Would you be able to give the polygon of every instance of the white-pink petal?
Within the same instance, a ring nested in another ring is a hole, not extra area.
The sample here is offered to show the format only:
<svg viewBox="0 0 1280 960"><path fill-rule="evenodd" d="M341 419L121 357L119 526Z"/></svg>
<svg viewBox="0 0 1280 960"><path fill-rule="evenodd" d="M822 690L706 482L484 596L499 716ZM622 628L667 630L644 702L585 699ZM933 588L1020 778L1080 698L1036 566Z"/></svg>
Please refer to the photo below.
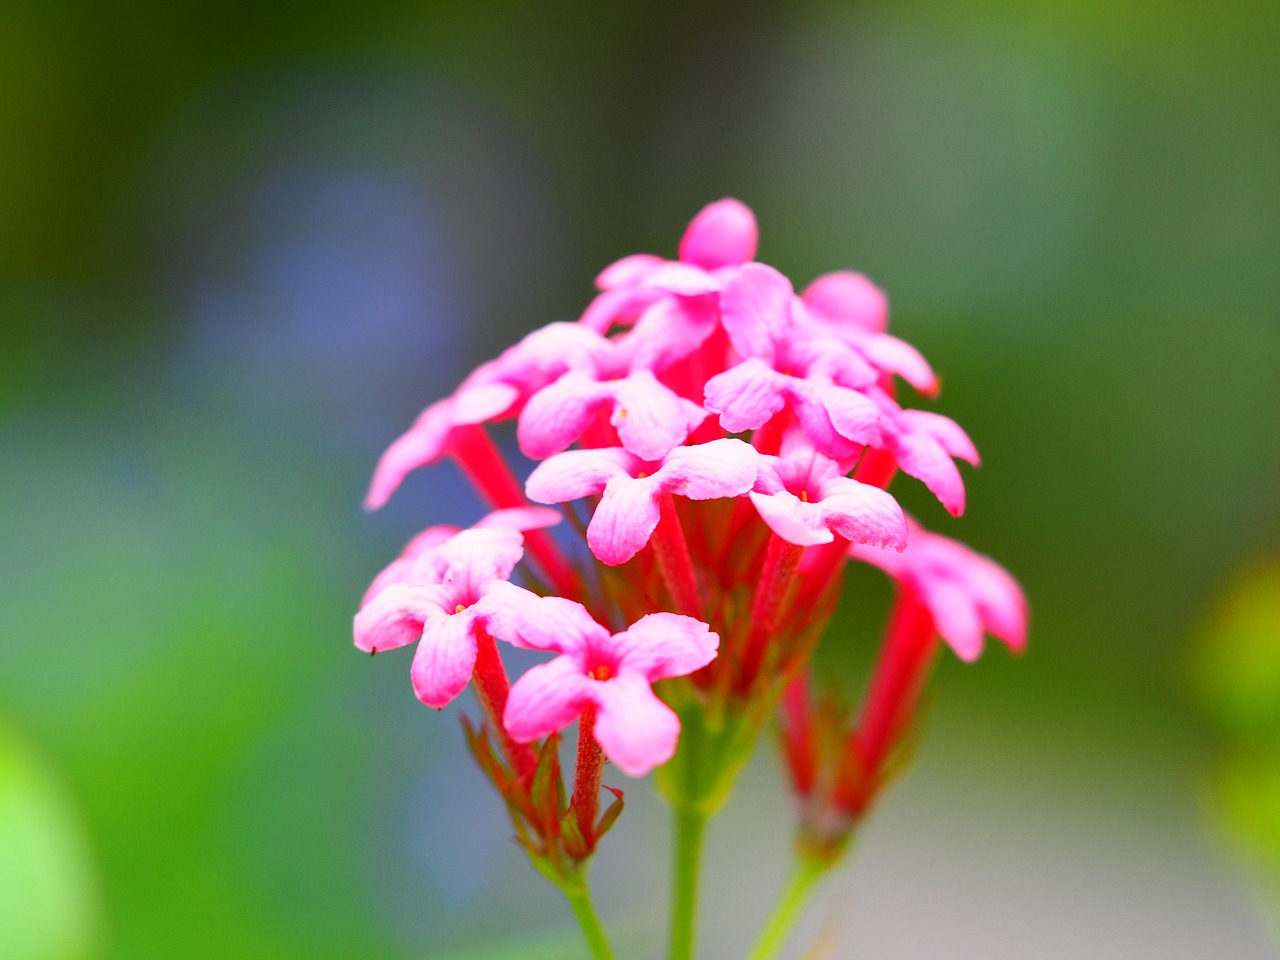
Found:
<svg viewBox="0 0 1280 960"><path fill-rule="evenodd" d="M560 656L550 662L533 666L512 685L504 712L503 726L516 741L525 742L547 736L567 726L574 721L591 698L592 682L585 677L579 664L572 657Z"/></svg>
<svg viewBox="0 0 1280 960"><path fill-rule="evenodd" d="M563 503L600 493L611 479L631 476L639 467L639 459L621 448L600 448L594 449L565 451L547 458L534 469L526 482L526 496L538 503Z"/></svg>
<svg viewBox="0 0 1280 960"><path fill-rule="evenodd" d="M613 637L615 648L620 651L621 670L638 673L652 681L688 675L711 662L717 654L720 639L706 624L691 617L664 612L646 615L624 632Z"/></svg>
<svg viewBox="0 0 1280 960"><path fill-rule="evenodd" d="M662 491L696 500L716 499L740 496L750 490L756 481L760 455L751 445L734 438L724 438L697 445L676 447L666 457L662 466L654 475Z"/></svg>
<svg viewBox="0 0 1280 960"><path fill-rule="evenodd" d="M438 613L423 624L422 636L415 654L411 669L411 679L415 693L422 702L432 707L441 708L453 700L467 685L473 673L477 654L474 609L467 608L457 613Z"/></svg>
<svg viewBox="0 0 1280 960"><path fill-rule="evenodd" d="M654 694L646 680L641 675L624 673L610 680L596 683L592 693L598 708L594 734L606 756L628 776L640 777L669 760L674 753L680 730L679 720L673 711Z"/></svg>
<svg viewBox="0 0 1280 960"><path fill-rule="evenodd" d="M628 477L615 479L608 484L588 526L587 541L592 553L605 564L612 566L627 562L646 545L659 521L660 511L655 498L658 488L654 478L634 479Z"/></svg>

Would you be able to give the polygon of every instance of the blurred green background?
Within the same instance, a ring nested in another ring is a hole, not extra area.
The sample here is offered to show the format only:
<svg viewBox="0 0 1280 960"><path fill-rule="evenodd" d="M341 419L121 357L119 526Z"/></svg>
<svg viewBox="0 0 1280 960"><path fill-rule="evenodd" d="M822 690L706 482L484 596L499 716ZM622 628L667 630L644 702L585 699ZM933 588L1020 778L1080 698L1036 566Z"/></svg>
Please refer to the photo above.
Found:
<svg viewBox="0 0 1280 960"><path fill-rule="evenodd" d="M994 649L975 667L944 663L917 768L881 805L849 870L803 928L842 936L835 957L1267 958L1280 842L1280 738L1234 722L1238 698L1280 703L1278 656L1215 652L1229 634L1265 651L1280 646L1280 611L1264 612L1280 534L1280 8L1273 0L784 2L516 3L7 0L0 24L0 959L574 957L568 913L508 840L500 806L469 764L453 708L440 717L413 700L406 657L362 658L350 646L349 619L368 580L423 525L474 520L481 508L450 466L413 476L387 510L366 516L358 505L380 449L473 366L536 325L578 315L597 269L632 250L672 255L682 227L704 202L734 194L755 207L762 255L798 281L844 266L866 271L890 293L894 331L921 347L945 379L941 409L965 424L985 457L958 522L907 484L894 489L924 522L999 558L1024 582L1034 610L1030 655L1016 660ZM706 957L737 956L782 877L790 816L770 750L763 749L710 843ZM601 903L633 956L654 956L664 891L665 820L648 784L630 784L628 811L597 865ZM875 630L877 582L856 577L833 632L857 661ZM1248 755L1253 780L1222 759Z"/></svg>

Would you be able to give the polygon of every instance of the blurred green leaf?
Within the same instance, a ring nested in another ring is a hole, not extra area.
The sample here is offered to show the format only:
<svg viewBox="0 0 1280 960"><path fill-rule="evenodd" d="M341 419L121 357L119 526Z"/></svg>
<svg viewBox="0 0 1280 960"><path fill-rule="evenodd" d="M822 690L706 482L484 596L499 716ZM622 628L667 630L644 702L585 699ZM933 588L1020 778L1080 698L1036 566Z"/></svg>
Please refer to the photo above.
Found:
<svg viewBox="0 0 1280 960"><path fill-rule="evenodd" d="M97 912L88 854L76 816L60 788L10 730L0 724L0 953L8 960L72 960L90 956L95 939Z"/></svg>

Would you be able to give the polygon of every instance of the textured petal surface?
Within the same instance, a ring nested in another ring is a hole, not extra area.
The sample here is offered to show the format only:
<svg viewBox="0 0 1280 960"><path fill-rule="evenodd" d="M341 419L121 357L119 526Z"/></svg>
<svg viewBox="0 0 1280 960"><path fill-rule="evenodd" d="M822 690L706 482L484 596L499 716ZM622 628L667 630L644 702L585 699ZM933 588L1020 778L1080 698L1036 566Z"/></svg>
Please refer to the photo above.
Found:
<svg viewBox="0 0 1280 960"><path fill-rule="evenodd" d="M511 687L502 722L509 734L518 742L526 742L543 737L562 729L577 719L582 709L591 699L592 682L585 677L580 664L570 657L562 656L547 663L534 666L519 678Z"/></svg>
<svg viewBox="0 0 1280 960"><path fill-rule="evenodd" d="M907 525L902 511L896 500L884 490L846 478L833 478L824 484L820 504L828 528L848 540L901 552L907 546Z"/></svg>
<svg viewBox="0 0 1280 960"><path fill-rule="evenodd" d="M526 483L526 495L537 503L563 503L600 493L611 479L631 476L640 466L639 459L621 448L598 449L566 451L546 459L534 469Z"/></svg>
<svg viewBox="0 0 1280 960"><path fill-rule="evenodd" d="M965 487L958 469L942 447L933 438L917 435L905 435L898 438L892 449L902 470L906 473L922 481L953 516L960 516L965 510Z"/></svg>
<svg viewBox="0 0 1280 960"><path fill-rule="evenodd" d="M711 270L746 263L754 258L758 243L758 230L754 214L746 205L735 199L727 198L708 205L697 214L686 229L679 246L679 260Z"/></svg>
<svg viewBox="0 0 1280 960"><path fill-rule="evenodd" d="M823 510L816 503L806 503L788 491L783 490L770 494L751 492L750 497L762 519L776 535L790 543L800 546L809 546L834 541L834 536L828 527Z"/></svg>
<svg viewBox="0 0 1280 960"><path fill-rule="evenodd" d="M531 459L542 460L565 449L582 435L592 421L597 408L611 399L611 391L608 385L599 383L587 373L580 371L571 371L532 396L521 413L517 427L517 440L522 451Z"/></svg>
<svg viewBox="0 0 1280 960"><path fill-rule="evenodd" d="M653 475L662 491L696 500L736 497L749 491L756 482L759 459L758 451L739 439L725 438L702 444L675 448L666 456L663 466Z"/></svg>
<svg viewBox="0 0 1280 960"><path fill-rule="evenodd" d="M623 633L614 636L615 647L621 652L621 669L641 674L650 681L687 675L711 662L718 651L719 638L705 623L690 617L668 613L654 613L643 617Z"/></svg>
<svg viewBox="0 0 1280 960"><path fill-rule="evenodd" d="M401 584L391 584L372 598L354 617L353 630L355 646L367 652L378 652L397 648L417 640L422 635L424 621L441 614L440 593L430 588L416 588Z"/></svg>
<svg viewBox="0 0 1280 960"><path fill-rule="evenodd" d="M438 614L424 623L422 637L414 657L411 672L412 683L416 695L424 704L440 709L453 700L467 685L474 670L477 652L474 630L474 614L470 608L458 613Z"/></svg>
<svg viewBox="0 0 1280 960"><path fill-rule="evenodd" d="M658 699L643 676L625 673L611 680L596 683L595 697L598 709L594 733L605 755L628 776L639 777L669 760L674 753L680 730L679 720L673 711Z"/></svg>
<svg viewBox="0 0 1280 960"><path fill-rule="evenodd" d="M617 478L608 484L588 526L587 537L588 544L594 555L607 565L617 565L628 561L645 546L657 525L660 513L655 497L657 486L652 477L638 480L629 478Z"/></svg>
<svg viewBox="0 0 1280 960"><path fill-rule="evenodd" d="M685 441L689 431L689 411L676 394L658 381L649 370L640 370L623 379L609 384L615 405L610 421L625 448L643 460L652 461L659 460L675 447Z"/></svg>
<svg viewBox="0 0 1280 960"><path fill-rule="evenodd" d="M775 371L761 359L753 357L709 379L705 388L705 407L719 416L721 426L730 433L757 429L783 408L786 402L786 388L790 379Z"/></svg>
<svg viewBox="0 0 1280 960"><path fill-rule="evenodd" d="M606 629L598 624L581 604L557 596L539 597L528 594L531 599L498 597L512 612L508 634L500 638L515 646L570 654L582 661L587 650L604 642L609 635ZM520 588L511 586L500 593L507 594ZM496 584L493 593L499 593L498 589Z"/></svg>

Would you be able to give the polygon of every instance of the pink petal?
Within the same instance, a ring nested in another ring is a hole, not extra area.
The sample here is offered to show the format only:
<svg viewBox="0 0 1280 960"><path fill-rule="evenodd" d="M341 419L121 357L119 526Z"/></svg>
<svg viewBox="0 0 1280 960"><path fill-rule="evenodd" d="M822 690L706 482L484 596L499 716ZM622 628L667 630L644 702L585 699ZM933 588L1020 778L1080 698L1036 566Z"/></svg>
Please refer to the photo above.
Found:
<svg viewBox="0 0 1280 960"><path fill-rule="evenodd" d="M660 513L655 497L657 485L652 477L641 480L619 477L609 482L588 526L587 540L592 553L605 564L613 566L628 561L645 546L657 525Z"/></svg>
<svg viewBox="0 0 1280 960"><path fill-rule="evenodd" d="M583 371L571 371L552 384L535 393L529 400L519 418L517 429L517 440L522 451L532 459L541 460L563 450L580 437L593 420L596 408L609 399L609 385L599 383Z"/></svg>
<svg viewBox="0 0 1280 960"><path fill-rule="evenodd" d="M950 418L929 411L917 410L903 410L899 415L899 422L904 429L911 433L929 437L936 441L946 453L953 457L957 457L975 466L979 466L980 458L976 448L964 430Z"/></svg>
<svg viewBox="0 0 1280 960"><path fill-rule="evenodd" d="M697 296L717 292L721 287L720 282L705 270L687 263L675 262L665 262L655 268L644 277L642 282L645 287L658 289L671 294L681 296Z"/></svg>
<svg viewBox="0 0 1280 960"><path fill-rule="evenodd" d="M606 384L614 398L615 406L610 422L617 431L623 447L645 461L660 460L674 447L684 442L691 429L690 420L696 418L695 427L706 415L705 411L681 398L657 380L649 370L640 370L623 379Z"/></svg>
<svg viewBox="0 0 1280 960"><path fill-rule="evenodd" d="M953 516L961 516L965 507L965 491L962 477L954 463L938 443L931 438L917 435L905 435L898 438L894 446L894 454L902 470L909 475L921 480Z"/></svg>
<svg viewBox="0 0 1280 960"><path fill-rule="evenodd" d="M517 647L558 652L584 658L586 650L607 640L609 633L594 620L582 605L561 597L539 597L512 585L495 584L484 600L488 603L492 597L495 607L485 607L494 629L489 630L493 635ZM498 605L503 608L500 617L489 612Z"/></svg>
<svg viewBox="0 0 1280 960"><path fill-rule="evenodd" d="M524 532L553 526L561 522L563 518L559 511L546 507L531 507L502 508L492 512L473 525L474 529L505 528Z"/></svg>
<svg viewBox="0 0 1280 960"><path fill-rule="evenodd" d="M595 284L598 290L606 291L616 287L632 284L642 279L654 269L668 262L663 258L650 254L634 254L622 258L607 267L596 277Z"/></svg>
<svg viewBox="0 0 1280 960"><path fill-rule="evenodd" d="M758 241L758 232L754 215L746 205L734 199L726 198L704 207L689 224L679 246L679 260L711 270L721 267L746 263L754 258Z"/></svg>
<svg viewBox="0 0 1280 960"><path fill-rule="evenodd" d="M651 681L688 675L711 662L717 655L719 636L709 630L708 625L690 617L668 613L653 613L643 617L624 632L613 637L615 647L621 651L620 670L638 673Z"/></svg>
<svg viewBox="0 0 1280 960"><path fill-rule="evenodd" d="M833 384L817 382L812 384L812 390L820 400L836 432L846 439L863 446L878 446L883 443L885 422L883 415L875 402L860 392Z"/></svg>
<svg viewBox="0 0 1280 960"><path fill-rule="evenodd" d="M603 291L593 299L578 320L578 324L599 334L606 334L614 324L624 325L634 321L644 308L660 296L660 292L626 286Z"/></svg>
<svg viewBox="0 0 1280 960"><path fill-rule="evenodd" d="M536 467L526 482L526 495L537 503L563 503L600 493L611 479L618 477L629 477L640 468L640 461L635 456L620 448L595 449L566 451L550 457Z"/></svg>
<svg viewBox="0 0 1280 960"><path fill-rule="evenodd" d="M858 344L868 360L883 371L899 375L916 389L929 396L937 395L939 386L936 375L927 361L915 347L900 339L886 334L866 338Z"/></svg>
<svg viewBox="0 0 1280 960"><path fill-rule="evenodd" d="M415 641L422 635L424 622L441 613L441 593L430 587L413 587L403 584L392 584L379 592L355 615L353 623L354 642L359 649L373 653L394 649Z"/></svg>
<svg viewBox="0 0 1280 960"><path fill-rule="evenodd" d="M450 397L434 403L421 413L409 430L392 443L379 459L365 502L366 509L377 509L384 505L401 483L406 475L418 467L429 465L444 455L450 435L456 424L454 418L454 398Z"/></svg>
<svg viewBox="0 0 1280 960"><path fill-rule="evenodd" d="M976 660L982 652L984 631L973 597L959 585L951 581L939 579L931 582L925 591L922 599L929 610L939 633L961 660L969 662Z"/></svg>
<svg viewBox="0 0 1280 960"><path fill-rule="evenodd" d="M787 542L800 546L808 546L834 541L834 536L828 528L823 512L817 504L804 502L786 490L770 494L751 492L750 497L761 517L773 532Z"/></svg>
<svg viewBox="0 0 1280 960"><path fill-rule="evenodd" d="M523 555L523 538L518 531L507 528L472 529L461 532L437 550L431 558L439 571L440 582L447 583L468 599L461 602L471 603L479 597L486 586L496 580L507 580Z"/></svg>
<svg viewBox="0 0 1280 960"><path fill-rule="evenodd" d="M502 724L513 738L521 743L544 737L562 729L577 719L583 708L591 699L592 682L583 675L581 666L571 657L561 656L549 662L532 667L515 682L510 690Z"/></svg>
<svg viewBox="0 0 1280 960"><path fill-rule="evenodd" d="M598 710L594 733L605 755L626 774L633 777L644 776L653 768L668 761L674 753L680 730L679 720L673 711L658 699L641 675L625 673L611 680L596 684L595 697Z"/></svg>
<svg viewBox="0 0 1280 960"><path fill-rule="evenodd" d="M900 506L890 494L879 488L841 477L828 480L823 486L820 505L825 515L825 521L831 530L848 540L901 552L907 546L907 525Z"/></svg>
<svg viewBox="0 0 1280 960"><path fill-rule="evenodd" d="M432 707L441 708L453 700L468 685L474 669L477 652L473 609L468 608L458 613L437 614L424 623L422 636L411 667L411 677L415 693L422 702Z"/></svg>
<svg viewBox="0 0 1280 960"><path fill-rule="evenodd" d="M783 408L786 402L785 390L790 379L777 372L759 358L751 358L711 378L705 386L705 405L708 410L719 415L721 426L730 433L757 429Z"/></svg>
<svg viewBox="0 0 1280 960"><path fill-rule="evenodd" d="M418 559L436 549L459 532L458 527L441 525L428 528L417 535L406 545L400 556L377 575L365 593L361 601L362 607L368 604L372 598L392 584L399 583L409 584L415 582L414 569Z"/></svg>
<svg viewBox="0 0 1280 960"><path fill-rule="evenodd" d="M845 321L874 333L883 332L887 327L888 303L884 293L862 274L846 271L839 271L820 276L811 283L802 294L803 303L817 313L830 319Z"/></svg>
<svg viewBox="0 0 1280 960"><path fill-rule="evenodd" d="M793 296L790 280L776 270L763 264L752 263L739 270L725 287L720 297L721 321L735 349L744 359L756 357L773 362L779 340L784 337L790 324L790 306Z"/></svg>
<svg viewBox="0 0 1280 960"><path fill-rule="evenodd" d="M653 475L662 491L696 500L736 497L748 492L756 482L760 455L752 446L738 439L725 438L698 445L676 447L666 457L663 466Z"/></svg>
<svg viewBox="0 0 1280 960"><path fill-rule="evenodd" d="M686 300L666 298L647 308L630 331L621 339L621 347L630 370L647 369L658 373L691 354L713 333L719 320L713 310Z"/></svg>

